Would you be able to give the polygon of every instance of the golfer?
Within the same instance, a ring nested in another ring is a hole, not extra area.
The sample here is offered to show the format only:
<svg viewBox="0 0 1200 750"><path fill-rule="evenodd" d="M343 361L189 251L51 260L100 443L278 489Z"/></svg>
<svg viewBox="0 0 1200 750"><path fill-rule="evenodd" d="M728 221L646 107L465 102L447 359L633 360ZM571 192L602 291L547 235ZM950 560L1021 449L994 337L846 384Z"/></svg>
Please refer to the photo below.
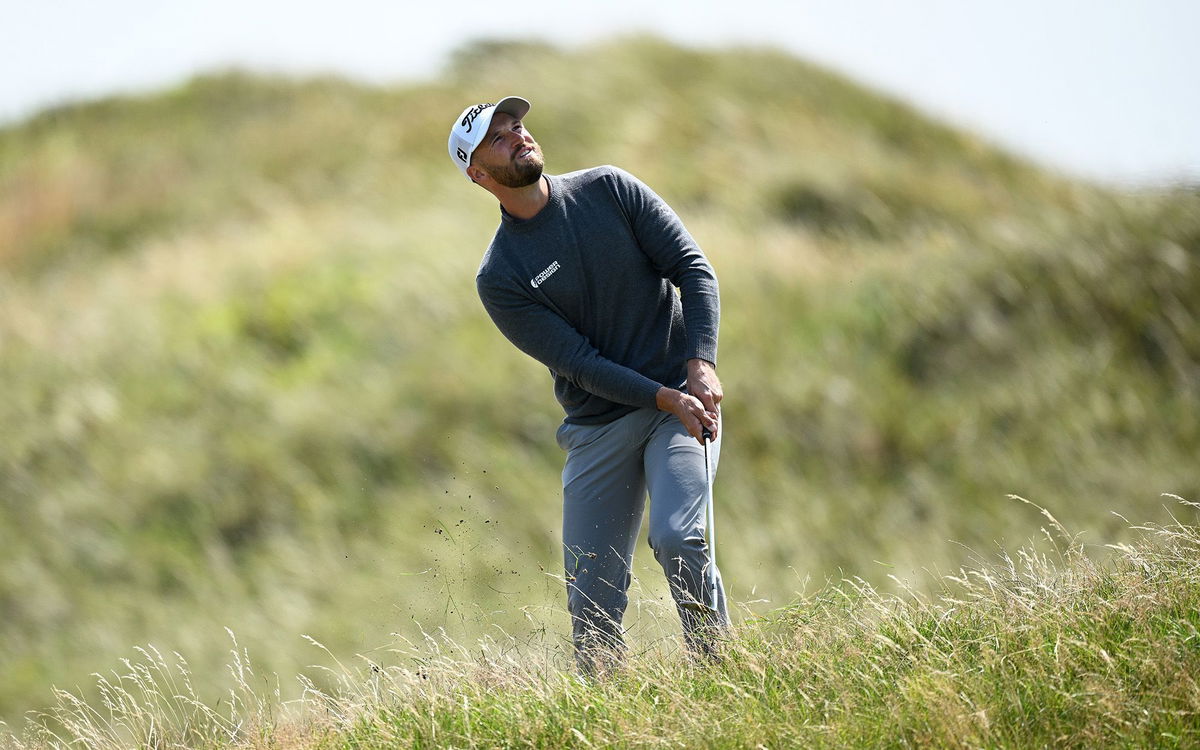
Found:
<svg viewBox="0 0 1200 750"><path fill-rule="evenodd" d="M577 663L584 672L604 671L620 661L624 648L621 625L628 599L633 553L648 493L650 504L649 543L665 574L680 615L686 644L695 654L712 654L713 638L729 624L725 594L705 538L706 460L703 433L710 430L713 471L719 456L722 388L716 372L719 313L718 283L711 265L671 208L641 181L616 167L606 166L560 175L545 174L542 150L522 122L531 104L518 96L466 108L453 125L448 142L450 158L465 176L499 200L501 221L476 275L478 296L497 327L516 347L550 368L556 397L566 414L556 439L567 455L563 475L563 540L569 610Z"/></svg>

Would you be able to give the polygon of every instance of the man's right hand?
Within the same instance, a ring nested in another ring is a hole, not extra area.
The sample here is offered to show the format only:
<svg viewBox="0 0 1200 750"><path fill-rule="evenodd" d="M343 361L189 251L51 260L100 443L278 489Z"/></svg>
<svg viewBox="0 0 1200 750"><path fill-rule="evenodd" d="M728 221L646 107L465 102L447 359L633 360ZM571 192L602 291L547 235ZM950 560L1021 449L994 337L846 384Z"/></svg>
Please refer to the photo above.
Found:
<svg viewBox="0 0 1200 750"><path fill-rule="evenodd" d="M706 410L702 402L697 398L678 390L663 386L656 394L656 402L658 410L670 412L675 415L694 438L699 442L703 443L703 429L707 427L714 441L718 435L718 421L716 415Z"/></svg>

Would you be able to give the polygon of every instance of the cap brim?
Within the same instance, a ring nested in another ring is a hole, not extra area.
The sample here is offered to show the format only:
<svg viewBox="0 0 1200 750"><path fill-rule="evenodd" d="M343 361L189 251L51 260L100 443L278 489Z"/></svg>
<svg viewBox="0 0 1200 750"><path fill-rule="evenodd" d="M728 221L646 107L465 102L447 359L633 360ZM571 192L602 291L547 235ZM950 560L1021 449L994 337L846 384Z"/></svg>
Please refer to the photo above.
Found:
<svg viewBox="0 0 1200 750"><path fill-rule="evenodd" d="M521 97L513 96L509 96L498 102L493 112L502 112L510 115L518 119L522 118L527 114L531 107L530 102Z"/></svg>

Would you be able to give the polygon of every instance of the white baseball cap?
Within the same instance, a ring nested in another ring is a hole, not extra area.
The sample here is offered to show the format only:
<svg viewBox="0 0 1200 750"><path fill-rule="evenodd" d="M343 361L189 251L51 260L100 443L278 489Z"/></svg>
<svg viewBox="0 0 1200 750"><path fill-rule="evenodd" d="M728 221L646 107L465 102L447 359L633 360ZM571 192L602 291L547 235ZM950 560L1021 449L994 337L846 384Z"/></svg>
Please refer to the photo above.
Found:
<svg viewBox="0 0 1200 750"><path fill-rule="evenodd" d="M496 103L483 103L467 107L452 127L448 143L449 155L461 172L470 179L467 170L473 152L485 136L495 113L502 112L519 119L523 118L531 107L530 103L522 97L508 96Z"/></svg>

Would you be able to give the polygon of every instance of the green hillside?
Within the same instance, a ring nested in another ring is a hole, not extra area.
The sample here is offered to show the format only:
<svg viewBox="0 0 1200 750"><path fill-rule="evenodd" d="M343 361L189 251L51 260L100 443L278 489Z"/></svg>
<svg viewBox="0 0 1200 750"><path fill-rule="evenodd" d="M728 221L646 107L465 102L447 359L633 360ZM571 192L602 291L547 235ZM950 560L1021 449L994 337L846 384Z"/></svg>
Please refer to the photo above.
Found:
<svg viewBox="0 0 1200 750"><path fill-rule="evenodd" d="M469 640L498 627L559 643L564 627L558 545L560 455L552 436L560 417L544 368L516 353L493 329L474 295L473 271L499 217L493 199L452 170L444 151L449 122L466 104L517 92L535 103L526 121L555 173L611 162L640 175L677 209L718 270L724 302L720 370L726 388L726 440L717 490L722 569L743 615L784 605L828 579L856 576L885 587L893 575L916 584L1034 536L1043 519L1006 495L1028 496L1096 543L1123 539L1124 520L1165 520L1160 493L1200 498L1200 191L1193 189L1123 194L1056 176L828 72L769 49L692 50L637 37L566 52L541 44L490 42L464 47L437 81L379 88L334 79L288 80L232 72L201 77L168 92L61 107L0 131L0 676L0 717L50 703L50 685L85 685L145 642L187 655L198 684L221 677L231 628L264 673L295 674L315 660L306 633L340 656L371 652L426 628ZM634 643L659 644L675 626L635 603L629 616ZM653 602L665 594L642 546L635 602Z"/></svg>

